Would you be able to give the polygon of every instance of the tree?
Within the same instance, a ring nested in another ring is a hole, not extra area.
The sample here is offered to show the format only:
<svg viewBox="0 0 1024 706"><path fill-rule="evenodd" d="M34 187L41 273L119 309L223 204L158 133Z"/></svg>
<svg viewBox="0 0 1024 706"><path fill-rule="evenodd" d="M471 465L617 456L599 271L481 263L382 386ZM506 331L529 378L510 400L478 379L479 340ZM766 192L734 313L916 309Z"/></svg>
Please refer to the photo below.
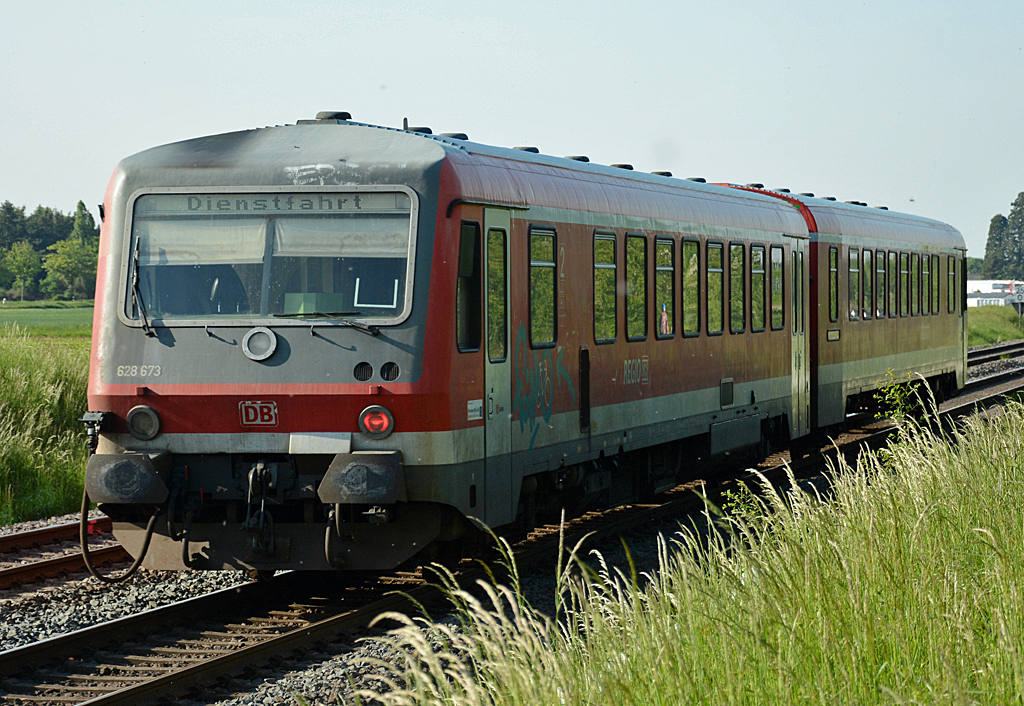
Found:
<svg viewBox="0 0 1024 706"><path fill-rule="evenodd" d="M39 206L25 221L27 238L34 248L41 251L58 241L66 239L72 231L75 219L72 215L66 215L55 209Z"/></svg>
<svg viewBox="0 0 1024 706"><path fill-rule="evenodd" d="M15 280L21 283L21 299L24 300L25 286L27 281L34 280L35 276L41 271L40 255L27 240L23 240L12 245L5 257L5 267L15 276Z"/></svg>
<svg viewBox="0 0 1024 706"><path fill-rule="evenodd" d="M1024 192L1020 192L1012 204L1008 217L1006 221L1005 242L1013 247L1012 274L1007 275L1016 279L1024 278Z"/></svg>
<svg viewBox="0 0 1024 706"><path fill-rule="evenodd" d="M1006 241L1007 219L1002 214L998 214L991 219L985 252L985 256L980 275L985 279L1000 279L1006 276L1005 272L1008 265L1006 247Z"/></svg>
<svg viewBox="0 0 1024 706"><path fill-rule="evenodd" d="M46 256L43 263L48 275L43 284L44 291L55 296L62 293L66 296L77 295L88 297L92 295L94 290L98 255L98 230L91 215L82 202L79 201L73 229L70 235L65 239L52 244L47 248L51 253Z"/></svg>
<svg viewBox="0 0 1024 706"><path fill-rule="evenodd" d="M0 251L9 249L17 242L27 239L25 211L24 207L16 207L9 201L4 201L0 208Z"/></svg>

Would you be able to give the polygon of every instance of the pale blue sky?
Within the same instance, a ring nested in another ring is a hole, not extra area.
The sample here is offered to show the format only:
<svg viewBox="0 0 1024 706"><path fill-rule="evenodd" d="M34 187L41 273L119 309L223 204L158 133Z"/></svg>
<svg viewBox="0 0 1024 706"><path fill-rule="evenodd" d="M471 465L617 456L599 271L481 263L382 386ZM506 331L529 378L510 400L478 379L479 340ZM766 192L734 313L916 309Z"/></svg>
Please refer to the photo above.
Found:
<svg viewBox="0 0 1024 706"><path fill-rule="evenodd" d="M402 119L440 131L464 131L475 141L499 145L535 145L548 155L586 154L599 163L630 162L639 170L667 169L679 176L704 176L710 181L757 182L877 205L943 220L962 230L972 255L982 256L989 220L1024 190L1024 0L824 3L820 2L418 2L70 2L1 0L4 39L0 48L0 198L33 209L40 203L69 212L80 198L95 210L117 160L148 147L201 135L293 122L326 110L348 110L359 121L400 126Z"/></svg>

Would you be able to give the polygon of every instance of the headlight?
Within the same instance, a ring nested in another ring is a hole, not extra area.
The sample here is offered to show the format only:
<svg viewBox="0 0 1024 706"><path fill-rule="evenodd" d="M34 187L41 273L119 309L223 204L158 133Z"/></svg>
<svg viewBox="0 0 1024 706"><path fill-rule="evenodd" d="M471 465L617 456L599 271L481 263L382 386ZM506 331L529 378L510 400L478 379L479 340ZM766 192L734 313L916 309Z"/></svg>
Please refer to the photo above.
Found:
<svg viewBox="0 0 1024 706"><path fill-rule="evenodd" d="M131 409L127 414L126 421L130 433L136 438L142 440L149 440L155 437L159 433L161 425L159 416L155 410L148 406L140 405Z"/></svg>
<svg viewBox="0 0 1024 706"><path fill-rule="evenodd" d="M385 407L378 405L371 405L362 411L359 416L359 425L362 432L371 439L382 439L388 436L393 431L394 423L392 415Z"/></svg>

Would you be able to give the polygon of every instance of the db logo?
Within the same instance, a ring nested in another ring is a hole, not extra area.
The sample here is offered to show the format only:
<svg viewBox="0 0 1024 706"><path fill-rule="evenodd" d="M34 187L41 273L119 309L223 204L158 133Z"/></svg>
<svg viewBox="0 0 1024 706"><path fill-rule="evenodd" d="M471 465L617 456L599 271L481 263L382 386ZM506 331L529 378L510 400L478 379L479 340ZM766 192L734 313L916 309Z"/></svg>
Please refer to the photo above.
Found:
<svg viewBox="0 0 1024 706"><path fill-rule="evenodd" d="M253 426L277 426L278 422L278 414L277 403L273 401L244 401L239 403L240 418L242 425Z"/></svg>

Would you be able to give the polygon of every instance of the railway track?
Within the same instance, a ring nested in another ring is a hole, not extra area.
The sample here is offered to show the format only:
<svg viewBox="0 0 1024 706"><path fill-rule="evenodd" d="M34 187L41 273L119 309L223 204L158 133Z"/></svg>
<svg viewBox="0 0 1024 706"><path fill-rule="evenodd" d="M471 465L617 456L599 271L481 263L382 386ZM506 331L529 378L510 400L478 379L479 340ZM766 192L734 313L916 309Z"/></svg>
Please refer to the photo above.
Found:
<svg viewBox="0 0 1024 706"><path fill-rule="evenodd" d="M968 351L968 366L974 366L1006 358L1021 357L1024 353L1024 339L994 344L983 347L978 347Z"/></svg>
<svg viewBox="0 0 1024 706"><path fill-rule="evenodd" d="M66 523L24 532L0 535L0 589L7 589L41 582L47 579L85 572L85 566L79 551L69 552L58 545L69 542L78 542L79 523ZM100 566L108 566L132 560L120 545L115 544L94 549L93 556ZM89 522L89 534L99 537L110 533L112 524L108 517L94 519ZM40 558L21 556L26 553L57 554Z"/></svg>
<svg viewBox="0 0 1024 706"><path fill-rule="evenodd" d="M337 586L337 578L295 573L283 575L270 582L245 584L0 653L0 699L9 704L150 704L176 695L201 694L205 685L258 669L269 661L333 641L368 624L379 613L394 610L409 612L440 597L421 569L372 577L357 577L347 585ZM569 546L588 532L597 538L615 536L662 518L701 510L702 504L690 486L681 486L658 497L658 502L636 504L587 514L566 524L565 541ZM973 379L960 396L942 406L943 415L960 415L997 398L1024 388L1024 370ZM522 569L555 556L559 539L557 526L547 524L515 547L516 564ZM854 455L864 446L880 447L893 429L878 421L839 439L830 452ZM457 568L458 579L464 586L486 576L486 570L465 559ZM821 457L788 459L795 467L821 465ZM3 540L24 546L27 534L16 540L12 534ZM764 469L769 477L783 475L783 469ZM399 588L404 595L386 595ZM46 542L43 532L35 542Z"/></svg>

